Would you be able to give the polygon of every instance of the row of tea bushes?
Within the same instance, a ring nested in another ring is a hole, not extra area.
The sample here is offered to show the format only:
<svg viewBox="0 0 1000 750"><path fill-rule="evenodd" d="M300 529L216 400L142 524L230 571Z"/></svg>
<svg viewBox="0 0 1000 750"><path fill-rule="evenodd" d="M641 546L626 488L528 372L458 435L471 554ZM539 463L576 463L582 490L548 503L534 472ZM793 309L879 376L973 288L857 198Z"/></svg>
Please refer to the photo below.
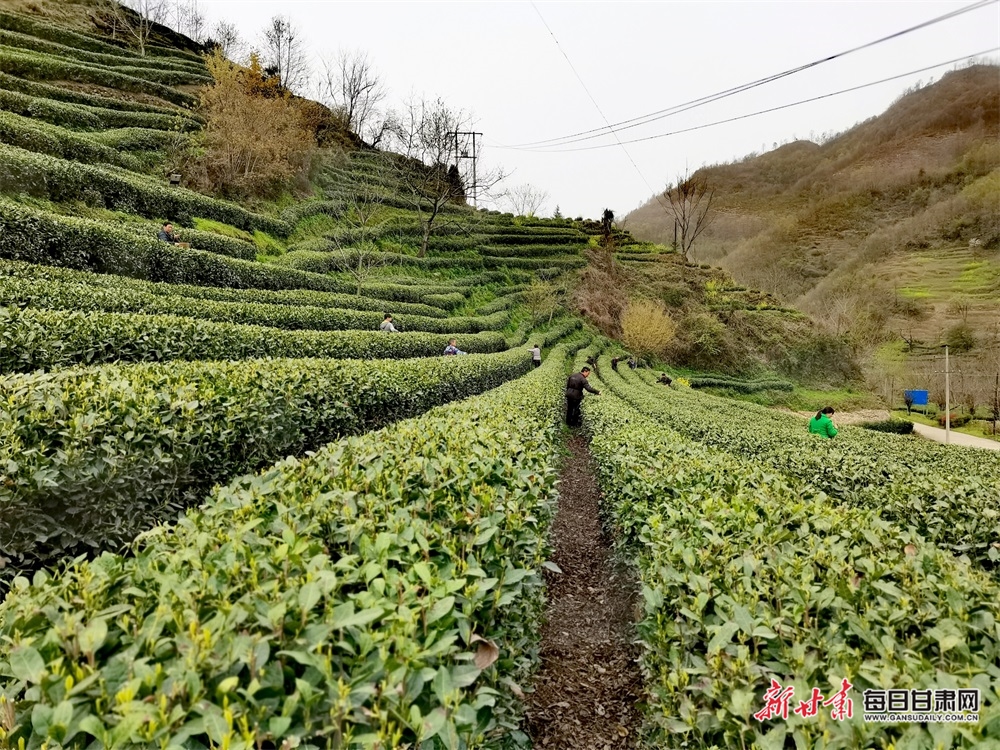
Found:
<svg viewBox="0 0 1000 750"><path fill-rule="evenodd" d="M0 199L0 258L130 277L147 281L242 290L306 290L354 294L358 290L356 284L329 276L226 257L213 253L181 248L158 241L152 236L144 238L127 229L114 226L106 222L63 216L31 208L8 200ZM421 302L426 295L447 294L462 290L456 285L409 279L411 284L372 282L363 284L359 291L366 296L398 302Z"/></svg>
<svg viewBox="0 0 1000 750"><path fill-rule="evenodd" d="M558 420L566 354L555 352L545 366L484 396L444 407L376 433L340 440L304 461L289 460L214 492L207 504L172 528L157 529L141 538L129 557L106 555L58 574L19 580L0 608L0 672L11 719L0 727L2 743L34 749L48 742L64 747L211 746L242 750L264 747L419 747L434 750L481 746L516 727L516 686L537 658L538 621L543 609L541 568L550 553L546 540L555 497Z"/></svg>
<svg viewBox="0 0 1000 750"><path fill-rule="evenodd" d="M424 411L437 404L479 393L523 374L530 367L528 352L514 351L500 354L389 361L294 359L111 365L5 377L0 384L0 554L12 560L15 568L128 541L141 529L202 497L213 485L285 456L316 449L340 435L363 432Z"/></svg>
<svg viewBox="0 0 1000 750"><path fill-rule="evenodd" d="M310 306L221 301L174 296L147 295L137 290L126 287L116 288L58 281L29 281L19 277L0 276L0 305L82 311L125 312L155 315L177 315L203 320L298 330L377 330L384 319L383 312ZM510 311L500 311L491 315L479 317L426 317L402 314L394 319L398 330L443 333L473 333L502 329L510 319Z"/></svg>
<svg viewBox="0 0 1000 750"><path fill-rule="evenodd" d="M183 223L183 217L199 217L213 219L250 232L258 230L278 236L287 236L290 230L286 223L272 217L251 212L236 204L212 198L190 190L168 187L148 178L112 168L81 164L0 144L0 167L3 171L0 187L6 192L25 193L57 202L88 200L106 208L140 215L149 218L166 218Z"/></svg>
<svg viewBox="0 0 1000 750"><path fill-rule="evenodd" d="M120 56L132 60L149 60L149 58L170 58L205 67L200 54L173 48L165 48L149 44L146 49L147 57L143 58L136 52L110 43L106 39L73 31L62 25L52 24L40 19L36 16L0 11L0 28L28 35L60 44L71 48Z"/></svg>
<svg viewBox="0 0 1000 750"><path fill-rule="evenodd" d="M0 88L0 110L30 118L37 122L43 121L65 129L99 132L106 128L123 128L136 127L167 132L186 132L198 129L198 123L189 119L167 114L125 111L120 111L58 101ZM5 81L0 80L0 87L5 86Z"/></svg>
<svg viewBox="0 0 1000 750"><path fill-rule="evenodd" d="M692 442L663 426L660 415L646 415L615 395L632 388L602 360L603 396L585 401L585 412L607 511L624 552L638 561L645 615L639 626L653 746L658 747L856 747L987 747L999 738L996 665L1000 656L1000 585L911 530L881 518L877 511L836 506L830 498L745 460ZM892 689L979 688L982 720L977 724L883 724L863 721L863 691ZM852 683L853 719L833 720L830 707L817 706L817 716L759 721L752 715L762 708L772 679L795 689L791 706L808 699L815 686L829 699L847 678Z"/></svg>
<svg viewBox="0 0 1000 750"><path fill-rule="evenodd" d="M1000 484L1000 463L992 452L913 440L847 426L831 441L808 434L804 419L751 404L724 399L685 389L679 391L641 384L622 395L635 405L662 420L663 424L694 440L775 471L853 507L877 510L888 520L913 528L939 546L970 557L988 569L1000 570L1000 513L995 506ZM651 371L623 372L625 377L637 380L650 376Z"/></svg>
<svg viewBox="0 0 1000 750"><path fill-rule="evenodd" d="M450 338L449 334L415 332L390 334L380 331L339 330L335 331L286 330L259 326L214 322L175 316L11 308L0 307L0 373L25 372L84 364L169 361L174 360L234 360L269 357L396 359L441 355ZM461 336L461 349L471 353L496 353L506 348L505 338L495 331Z"/></svg>
<svg viewBox="0 0 1000 750"><path fill-rule="evenodd" d="M108 54L84 51L26 34L0 27L0 46L45 54L68 59L74 62L120 70L124 68L137 70L142 77L147 77L152 81L174 85L208 83L211 79L204 63L190 62L182 60L156 59L138 56L124 57L119 54ZM165 73L173 74L164 78L159 77Z"/></svg>
<svg viewBox="0 0 1000 750"><path fill-rule="evenodd" d="M11 261L0 260L0 279L7 277L44 284L51 281L113 289L124 289L144 295L175 297L232 302L303 306L365 310L432 317L447 317L445 309L421 303L400 302L342 293L305 290L229 289L230 288L143 281L126 277ZM185 237L192 230L184 230Z"/></svg>
<svg viewBox="0 0 1000 750"><path fill-rule="evenodd" d="M32 98L79 105L88 110L117 111L173 117L178 124L169 129L187 130L198 129L205 121L197 114L187 109L156 105L124 99L112 98L65 88L41 82L26 79L0 72L0 90L25 94Z"/></svg>
<svg viewBox="0 0 1000 750"><path fill-rule="evenodd" d="M35 81L70 81L101 86L134 93L151 94L171 103L183 106L193 106L198 102L194 97L168 85L145 78L143 69L133 68L114 69L102 66L81 64L56 56L41 53L20 51L7 47L0 47L0 69L9 74Z"/></svg>

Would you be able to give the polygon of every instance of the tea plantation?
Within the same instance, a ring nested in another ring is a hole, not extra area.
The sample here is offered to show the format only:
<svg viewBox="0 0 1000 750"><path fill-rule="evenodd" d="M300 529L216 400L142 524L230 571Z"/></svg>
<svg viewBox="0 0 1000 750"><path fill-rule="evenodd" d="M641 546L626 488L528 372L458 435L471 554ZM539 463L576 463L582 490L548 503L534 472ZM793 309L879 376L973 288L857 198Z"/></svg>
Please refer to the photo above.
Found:
<svg viewBox="0 0 1000 750"><path fill-rule="evenodd" d="M600 230L595 222L519 217L450 204L422 256L420 214L371 151L351 150L320 162L308 198L242 204L167 183L164 157L205 127L194 91L211 80L201 56L154 43L142 57L121 44L0 9L0 748L515 748L529 745L522 728L523 700L537 666L561 454L565 379L570 369L598 356L600 398L587 398L584 411L608 528L641 585L640 644L647 747L877 748L1000 747L1000 520L997 457L854 429L818 444L787 414L657 384L651 372L610 368L617 344L595 335L562 306L551 315L532 315L524 302L533 281L571 281ZM860 690L931 688L979 688L979 723L886 725L861 720ZM797 686L797 694L851 680L859 706L849 721L819 716L766 723L753 718L772 679ZM358 224L357 204L377 194L377 225ZM659 256L627 243L622 258L649 264ZM184 246L160 242L156 231L171 220ZM528 345L544 347L543 366L533 369ZM441 356L453 336L467 356ZM378 330L388 313L399 333Z"/></svg>

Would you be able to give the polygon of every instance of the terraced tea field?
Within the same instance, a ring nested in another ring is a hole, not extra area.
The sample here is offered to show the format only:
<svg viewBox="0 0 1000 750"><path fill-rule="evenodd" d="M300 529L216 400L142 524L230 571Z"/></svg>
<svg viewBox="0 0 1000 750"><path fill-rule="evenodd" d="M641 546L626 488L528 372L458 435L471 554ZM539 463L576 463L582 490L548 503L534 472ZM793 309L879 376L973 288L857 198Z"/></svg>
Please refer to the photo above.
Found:
<svg viewBox="0 0 1000 750"><path fill-rule="evenodd" d="M449 203L423 254L422 212L374 151L353 150L321 160L307 198L242 204L167 183L167 153L190 146L206 126L195 92L211 79L200 55L154 43L143 57L112 41L18 13L0 14L0 748L230 748L515 748L531 744L523 715L538 668L547 575L574 576L551 562L564 442L562 427L566 375L597 356L599 396L583 404L605 527L641 593L641 619L625 633L621 670L637 633L643 673L622 679L645 696L644 728L609 725L607 734L633 747L848 748L1000 747L1000 523L997 457L848 428L832 443L816 443L794 417L655 383L651 372L611 369L616 344L596 335L562 305L549 316L528 309L528 291L544 280L553 294L584 265L599 228L594 222L517 217ZM863 721L860 690L979 689L978 724L893 724ZM783 722L754 719L772 679L795 687L799 696L851 680L858 706L852 719L793 715ZM717 308L772 312L770 301L749 289L726 290L711 281ZM626 243L622 265L685 272L677 258ZM357 207L374 196L377 223L358 222ZM156 239L164 221L173 221L183 246ZM543 347L542 366L533 368L528 345ZM442 356L451 338L466 355ZM603 602L587 602L592 617L604 617ZM592 481L582 452L575 470ZM399 332L379 330L388 313Z"/></svg>

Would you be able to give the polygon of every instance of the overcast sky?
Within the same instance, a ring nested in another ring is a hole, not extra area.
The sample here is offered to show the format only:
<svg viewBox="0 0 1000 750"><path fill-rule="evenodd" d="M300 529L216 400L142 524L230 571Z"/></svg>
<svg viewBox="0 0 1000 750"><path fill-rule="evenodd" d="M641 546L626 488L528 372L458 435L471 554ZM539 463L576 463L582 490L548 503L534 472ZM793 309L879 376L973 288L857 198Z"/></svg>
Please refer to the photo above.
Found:
<svg viewBox="0 0 1000 750"><path fill-rule="evenodd" d="M222 18L235 22L245 38L254 43L272 15L285 14L300 27L314 61L341 48L366 50L390 89L391 104L397 105L411 93L437 96L475 115L475 129L484 133L483 163L510 170L509 184L531 183L550 194L542 213L549 216L558 203L564 216L597 216L607 206L622 215L642 203L685 169L732 160L786 141L840 131L883 111L906 87L940 77L948 66L781 111L626 146L638 170L612 136L570 145L565 149L612 143L613 148L557 153L502 148L566 136L606 125L587 89L611 124L666 109L840 53L972 4L972 0L958 2L903 0L628 2L349 2L317 0L199 0L210 23ZM1000 46L1000 2L992 4L751 90L618 134L622 141L699 126L886 78Z"/></svg>

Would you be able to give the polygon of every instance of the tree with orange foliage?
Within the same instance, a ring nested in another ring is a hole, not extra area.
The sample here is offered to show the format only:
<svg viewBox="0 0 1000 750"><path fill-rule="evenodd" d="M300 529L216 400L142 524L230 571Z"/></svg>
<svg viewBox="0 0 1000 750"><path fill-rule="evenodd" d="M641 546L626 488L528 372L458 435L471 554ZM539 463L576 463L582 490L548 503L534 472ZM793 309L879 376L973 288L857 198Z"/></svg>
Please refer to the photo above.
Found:
<svg viewBox="0 0 1000 750"><path fill-rule="evenodd" d="M250 66L245 68L226 59L220 49L207 58L208 68L215 82L201 92L202 112L208 121L204 132L205 166L212 188L219 193L242 197L272 195L286 187L307 171L315 145L315 138L301 106L275 77L266 75L256 55L251 55Z"/></svg>

